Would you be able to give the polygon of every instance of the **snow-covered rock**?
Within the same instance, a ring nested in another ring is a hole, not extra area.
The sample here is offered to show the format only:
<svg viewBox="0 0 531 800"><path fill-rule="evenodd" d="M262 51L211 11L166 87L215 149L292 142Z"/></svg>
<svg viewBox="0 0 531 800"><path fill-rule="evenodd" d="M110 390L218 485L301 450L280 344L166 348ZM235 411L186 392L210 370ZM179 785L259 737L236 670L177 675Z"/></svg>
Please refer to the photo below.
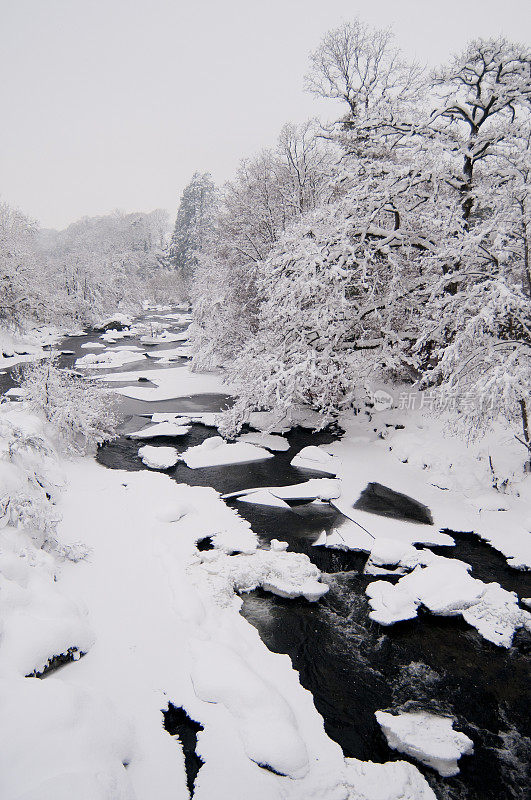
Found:
<svg viewBox="0 0 531 800"><path fill-rule="evenodd" d="M145 445L139 449L138 454L144 464L151 469L168 469L174 467L179 460L179 455L176 449L171 447L160 447Z"/></svg>
<svg viewBox="0 0 531 800"><path fill-rule="evenodd" d="M519 607L517 595L503 589L496 583L487 584L468 575L469 565L456 559L443 558L434 554L426 555L420 553L419 559L423 561L393 586L385 581L374 581L365 588L371 608L370 618L384 625L414 618L420 604L433 613L445 616L460 615L485 638L498 646L510 647L515 630L530 625L531 615Z"/></svg>
<svg viewBox="0 0 531 800"><path fill-rule="evenodd" d="M338 474L341 466L340 460L336 457L330 455L319 447L313 446L309 446L302 449L291 461L292 466L302 469L305 469L334 476Z"/></svg>
<svg viewBox="0 0 531 800"><path fill-rule="evenodd" d="M516 593L504 590L497 582L489 584L478 602L462 611L462 615L466 622L478 630L482 637L499 646L510 648L516 628L528 626L531 621L531 614L521 609L518 605L518 598Z"/></svg>
<svg viewBox="0 0 531 800"><path fill-rule="evenodd" d="M196 580L205 580L212 586L217 586L217 603L227 604L232 602L233 592L249 592L259 587L284 598L304 597L312 603L328 592L328 585L320 581L321 573L305 554L294 553L279 549L264 550L255 548L252 552L235 555L228 555L216 549L201 554L201 563L193 567L193 574ZM215 536L214 540L217 548L219 538Z"/></svg>
<svg viewBox="0 0 531 800"><path fill-rule="evenodd" d="M424 764L433 768L443 777L450 777L459 773L457 762L462 755L473 753L474 747L472 740L463 733L453 730L453 719L422 712L411 712L395 715L382 711L376 711L375 716L385 735L389 746L414 758Z"/></svg>
<svg viewBox="0 0 531 800"><path fill-rule="evenodd" d="M182 436L189 432L190 426L176 424L172 422L162 422L147 427L141 430L127 434L128 438L135 439L146 439L158 437L173 437Z"/></svg>
<svg viewBox="0 0 531 800"><path fill-rule="evenodd" d="M76 360L75 365L78 368L91 369L109 369L123 366L123 365L141 360L143 357L143 352L133 353L126 351L120 351L109 349L98 353L90 353Z"/></svg>
<svg viewBox="0 0 531 800"><path fill-rule="evenodd" d="M182 458L188 467L194 469L240 463L247 463L272 458L272 454L265 450L249 443L241 442L229 444L221 437L216 436L207 439L199 445L189 448L182 454Z"/></svg>
<svg viewBox="0 0 531 800"><path fill-rule="evenodd" d="M87 342L81 344L81 348L84 349L92 349L97 350L106 348L105 347L105 345L101 343L97 342Z"/></svg>
<svg viewBox="0 0 531 800"><path fill-rule="evenodd" d="M364 570L365 574L399 574L412 569L420 563L423 563L423 552L406 543L383 537L379 537L375 539L366 564Z"/></svg>

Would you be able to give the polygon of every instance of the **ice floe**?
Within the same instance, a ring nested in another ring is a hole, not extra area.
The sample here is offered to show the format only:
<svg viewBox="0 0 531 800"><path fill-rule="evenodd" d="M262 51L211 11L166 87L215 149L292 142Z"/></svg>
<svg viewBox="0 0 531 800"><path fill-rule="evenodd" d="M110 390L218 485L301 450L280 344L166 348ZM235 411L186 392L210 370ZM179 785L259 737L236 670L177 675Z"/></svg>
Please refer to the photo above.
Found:
<svg viewBox="0 0 531 800"><path fill-rule="evenodd" d="M288 450L290 446L289 442L284 437L279 435L260 432L254 433L249 433L243 434L239 437L239 441L247 442L277 452L283 452Z"/></svg>
<svg viewBox="0 0 531 800"><path fill-rule="evenodd" d="M390 747L406 754L437 771L442 777L450 777L459 773L458 760L462 755L473 753L474 747L473 741L466 735L453 729L454 719L423 712L409 712L396 715L381 711L376 711L375 716L384 733Z"/></svg>
<svg viewBox="0 0 531 800"><path fill-rule="evenodd" d="M320 479L311 479L305 482L286 486L266 487L259 487L246 489L223 495L223 499L234 499L247 502L256 502L251 498L255 493L260 493L262 499L259 504L266 504L267 494L272 495L274 499L279 499L287 501L306 500L310 502L314 500L330 501L340 495L341 490L339 481L328 478L322 478Z"/></svg>
<svg viewBox="0 0 531 800"><path fill-rule="evenodd" d="M176 449L171 447L159 447L146 445L138 449L138 454L144 464L151 469L168 469L174 467L179 460L179 455Z"/></svg>

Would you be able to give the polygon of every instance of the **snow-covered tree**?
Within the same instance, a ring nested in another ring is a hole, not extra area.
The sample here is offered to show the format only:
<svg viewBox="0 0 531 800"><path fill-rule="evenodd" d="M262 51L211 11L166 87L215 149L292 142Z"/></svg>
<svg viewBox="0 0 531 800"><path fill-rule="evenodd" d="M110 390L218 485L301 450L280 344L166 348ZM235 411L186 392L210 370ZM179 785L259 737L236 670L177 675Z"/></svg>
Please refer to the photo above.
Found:
<svg viewBox="0 0 531 800"><path fill-rule="evenodd" d="M17 209L2 201L0 205L0 319L8 323L17 321L36 310L43 273L38 269L35 248L35 239L38 225Z"/></svg>
<svg viewBox="0 0 531 800"><path fill-rule="evenodd" d="M195 369L208 368L217 363L232 359L255 331L258 311L262 298L256 284L258 265L265 259L283 231L292 220L314 207L327 196L330 155L329 150L319 143L312 122L299 126L284 126L276 148L262 152L254 159L242 162L235 179L227 184L222 191L219 208L211 233L202 249L194 275L193 299L194 311L194 324L191 329Z"/></svg>
<svg viewBox="0 0 531 800"><path fill-rule="evenodd" d="M200 253L212 227L216 198L216 190L210 174L195 172L190 182L183 191L169 248L168 260L171 267L179 272L182 280L184 293L189 295L193 271Z"/></svg>
<svg viewBox="0 0 531 800"><path fill-rule="evenodd" d="M31 409L42 414L51 425L54 433L66 451L72 453L86 453L105 441L114 438L116 427L120 421L117 399L113 392L102 389L101 385L95 380L88 379L72 371L59 368L53 356L39 362L22 366L18 371L19 382L24 390L25 399Z"/></svg>

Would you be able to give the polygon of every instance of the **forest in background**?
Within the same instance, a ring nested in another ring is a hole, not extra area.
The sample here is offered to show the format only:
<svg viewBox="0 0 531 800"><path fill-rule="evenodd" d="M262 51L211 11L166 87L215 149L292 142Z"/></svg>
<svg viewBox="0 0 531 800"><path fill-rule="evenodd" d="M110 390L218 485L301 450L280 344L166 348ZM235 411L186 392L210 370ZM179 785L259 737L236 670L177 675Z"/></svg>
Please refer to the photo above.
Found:
<svg viewBox="0 0 531 800"><path fill-rule="evenodd" d="M44 230L5 202L0 207L0 315L5 326L32 321L88 324L117 309L132 310L147 301L192 301L194 317L192 328L193 370L223 367L228 380L238 388L238 400L224 419L223 433L234 436L253 409L285 412L301 403L321 412L324 425L343 409L361 405L375 382L416 384L436 409L449 413L470 435L482 434L498 420L509 422L528 465L531 448L529 402L531 383L530 151L531 135L531 55L526 47L502 39L472 41L463 53L431 73L405 60L388 30L375 30L355 20L327 33L310 59L306 90L338 103L337 122L286 124L274 146L243 162L231 182L216 188L209 174L197 172L184 192L171 239L165 211L85 218L60 232Z"/></svg>
<svg viewBox="0 0 531 800"><path fill-rule="evenodd" d="M339 118L332 124L285 125L275 146L242 163L234 179L216 190L209 175L197 173L184 193L172 241L174 260L194 305L193 368L199 370L224 365L228 379L238 386L238 400L225 419L224 433L234 435L253 409L285 411L301 403L322 412L323 424L344 408L361 404L374 381L416 383L435 409L450 414L470 436L481 435L498 420L509 421L526 461L530 454L529 405L531 382L530 164L531 54L525 47L502 39L471 42L463 53L431 73L405 61L389 31L374 30L355 20L327 33L311 58L305 86L316 95L337 101Z"/></svg>

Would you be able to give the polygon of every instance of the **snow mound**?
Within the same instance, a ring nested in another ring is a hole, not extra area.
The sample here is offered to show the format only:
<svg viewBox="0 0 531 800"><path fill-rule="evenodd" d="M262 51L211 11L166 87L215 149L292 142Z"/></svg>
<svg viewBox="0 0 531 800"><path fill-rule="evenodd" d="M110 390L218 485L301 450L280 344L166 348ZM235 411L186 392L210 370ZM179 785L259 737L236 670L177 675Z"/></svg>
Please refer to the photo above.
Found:
<svg viewBox="0 0 531 800"><path fill-rule="evenodd" d="M314 446L309 446L302 449L291 461L291 465L298 468L310 470L334 476L338 474L341 466L340 460L336 457L330 455L318 447Z"/></svg>
<svg viewBox="0 0 531 800"><path fill-rule="evenodd" d="M127 437L133 439L146 439L158 437L165 437L182 436L189 432L190 427L185 425L178 425L172 422L161 422L147 427L141 430L127 434Z"/></svg>
<svg viewBox="0 0 531 800"><path fill-rule="evenodd" d="M3 673L13 672L21 676L42 672L54 657L64 655L73 650L85 653L93 645L94 637L88 624L85 610L59 590L55 581L55 563L52 556L35 547L29 536L8 527L2 531L0 542L0 666Z"/></svg>
<svg viewBox="0 0 531 800"><path fill-rule="evenodd" d="M269 767L277 773L295 779L303 778L309 771L308 754L293 712L287 701L275 687L256 674L239 654L227 646L204 641L197 641L192 644L194 659L191 676L196 695L203 701L223 705L234 720L248 758L261 766ZM211 664L216 664L216 669L212 671Z"/></svg>
<svg viewBox="0 0 531 800"><path fill-rule="evenodd" d="M146 445L139 449L138 454L144 464L151 469L168 469L174 467L179 460L179 455L176 449L171 447L157 447Z"/></svg>
<svg viewBox="0 0 531 800"><path fill-rule="evenodd" d="M205 440L202 444L189 448L182 454L182 458L188 467L194 469L240 463L248 463L272 458L272 454L265 450L249 443L241 442L229 445L222 437L216 436Z"/></svg>
<svg viewBox="0 0 531 800"><path fill-rule="evenodd" d="M351 758L346 758L346 781L349 791L349 800L436 800L436 796L424 777L417 768L408 762L396 761L384 763L366 762Z"/></svg>
<svg viewBox="0 0 531 800"><path fill-rule="evenodd" d="M109 700L87 689L50 678L44 680L16 678L0 680L0 703L3 721L0 730L0 773L2 777L2 797L6 800L75 800L135 800L135 795L124 765L131 760L133 751L130 731L117 715ZM24 737L20 736L21 725L24 725Z"/></svg>
<svg viewBox="0 0 531 800"><path fill-rule="evenodd" d="M462 755L473 753L474 747L472 740L463 733L453 730L453 719L422 712L414 712L395 715L381 711L376 711L375 716L385 735L389 746L412 757L435 770L443 777L450 777L459 774L457 762Z"/></svg>
<svg viewBox="0 0 531 800"><path fill-rule="evenodd" d="M89 343L85 343L81 344L81 348L84 349L96 349L96 350L105 348L105 345L101 343L95 342L87 342Z"/></svg>

